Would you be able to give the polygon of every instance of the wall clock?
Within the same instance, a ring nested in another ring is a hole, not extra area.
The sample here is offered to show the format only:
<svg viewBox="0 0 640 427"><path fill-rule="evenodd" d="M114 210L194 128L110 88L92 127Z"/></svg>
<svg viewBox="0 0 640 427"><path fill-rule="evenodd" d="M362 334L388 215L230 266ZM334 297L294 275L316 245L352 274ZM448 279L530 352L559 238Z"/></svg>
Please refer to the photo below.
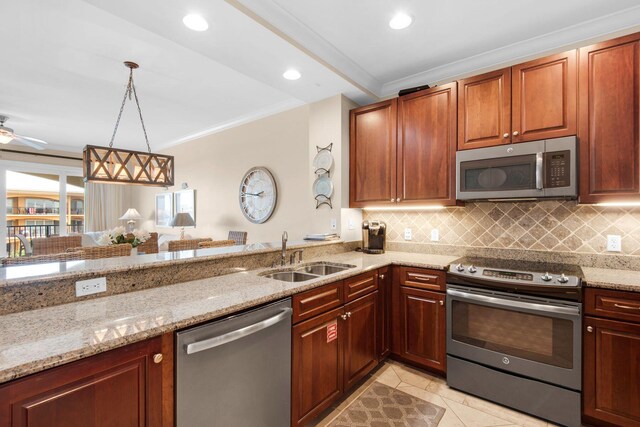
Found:
<svg viewBox="0 0 640 427"><path fill-rule="evenodd" d="M274 212L277 200L277 190L275 181L273 176L267 168L261 167L254 167L247 172L242 179L239 191L239 201L241 210L245 217L250 221L257 224L266 222Z"/></svg>

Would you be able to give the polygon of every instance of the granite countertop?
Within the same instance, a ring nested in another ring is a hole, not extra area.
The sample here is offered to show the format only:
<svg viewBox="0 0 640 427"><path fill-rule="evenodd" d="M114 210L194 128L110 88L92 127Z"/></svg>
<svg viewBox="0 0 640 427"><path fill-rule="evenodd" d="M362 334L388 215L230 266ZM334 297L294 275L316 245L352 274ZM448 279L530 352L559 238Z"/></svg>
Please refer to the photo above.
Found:
<svg viewBox="0 0 640 427"><path fill-rule="evenodd" d="M582 267L585 282L587 287L604 288L625 291L640 292L640 271L586 267Z"/></svg>
<svg viewBox="0 0 640 427"><path fill-rule="evenodd" d="M130 343L142 340L282 298L328 283L391 264L438 269L444 269L458 257L452 256L391 252L381 255L369 255L355 252L323 256L322 260L356 265L351 270L303 282L295 283L283 282L259 276L265 269L246 271L227 275L111 296L0 316L0 383L40 371Z"/></svg>

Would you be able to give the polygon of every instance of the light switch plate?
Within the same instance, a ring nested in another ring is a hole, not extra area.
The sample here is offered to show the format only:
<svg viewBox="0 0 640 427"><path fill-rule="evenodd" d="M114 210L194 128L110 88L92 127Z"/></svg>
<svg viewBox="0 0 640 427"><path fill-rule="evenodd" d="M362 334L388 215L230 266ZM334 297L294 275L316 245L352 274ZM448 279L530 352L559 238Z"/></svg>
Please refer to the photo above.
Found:
<svg viewBox="0 0 640 427"><path fill-rule="evenodd" d="M350 230L354 230L356 228L356 224L354 220L353 219L349 219L348 222L348 229Z"/></svg>
<svg viewBox="0 0 640 427"><path fill-rule="evenodd" d="M607 235L607 251L614 252L621 252L621 236L619 235Z"/></svg>
<svg viewBox="0 0 640 427"><path fill-rule="evenodd" d="M437 229L432 229L431 232L431 241L439 241L439 230Z"/></svg>
<svg viewBox="0 0 640 427"><path fill-rule="evenodd" d="M404 239L407 240L412 240L412 229L410 228L405 228L404 231Z"/></svg>
<svg viewBox="0 0 640 427"><path fill-rule="evenodd" d="M107 288L106 276L98 278L80 281L76 281L76 296L78 297L90 295L98 293L106 292Z"/></svg>

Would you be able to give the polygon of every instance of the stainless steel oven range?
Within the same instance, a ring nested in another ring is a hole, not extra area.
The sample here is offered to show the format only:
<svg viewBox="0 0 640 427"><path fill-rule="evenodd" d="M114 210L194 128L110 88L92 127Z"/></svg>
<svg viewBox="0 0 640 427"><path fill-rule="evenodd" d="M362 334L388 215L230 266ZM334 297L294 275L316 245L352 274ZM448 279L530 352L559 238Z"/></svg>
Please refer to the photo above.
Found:
<svg viewBox="0 0 640 427"><path fill-rule="evenodd" d="M557 423L569 426L581 426L581 325L582 321L581 282L582 272L577 266L475 258L468 258L450 266L447 277L447 380L449 386Z"/></svg>

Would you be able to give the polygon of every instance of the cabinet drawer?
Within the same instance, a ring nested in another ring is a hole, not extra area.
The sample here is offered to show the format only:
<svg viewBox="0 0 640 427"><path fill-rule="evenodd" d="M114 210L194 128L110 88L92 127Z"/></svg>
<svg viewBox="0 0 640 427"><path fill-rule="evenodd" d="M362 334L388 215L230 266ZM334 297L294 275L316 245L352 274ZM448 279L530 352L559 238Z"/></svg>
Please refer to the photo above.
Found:
<svg viewBox="0 0 640 427"><path fill-rule="evenodd" d="M295 323L323 313L329 310L337 307L343 304L343 282L340 281L294 295L292 300L293 308L293 313L292 322Z"/></svg>
<svg viewBox="0 0 640 427"><path fill-rule="evenodd" d="M640 322L640 293L611 290L605 289L587 288L585 292L585 310L586 314L602 317Z"/></svg>
<svg viewBox="0 0 640 427"><path fill-rule="evenodd" d="M404 286L423 289L444 291L446 283L446 275L443 271L404 267L400 267L400 284Z"/></svg>
<svg viewBox="0 0 640 427"><path fill-rule="evenodd" d="M378 278L377 271L373 271L358 275L348 279L345 279L344 284L345 302L353 301L354 300L378 289Z"/></svg>

